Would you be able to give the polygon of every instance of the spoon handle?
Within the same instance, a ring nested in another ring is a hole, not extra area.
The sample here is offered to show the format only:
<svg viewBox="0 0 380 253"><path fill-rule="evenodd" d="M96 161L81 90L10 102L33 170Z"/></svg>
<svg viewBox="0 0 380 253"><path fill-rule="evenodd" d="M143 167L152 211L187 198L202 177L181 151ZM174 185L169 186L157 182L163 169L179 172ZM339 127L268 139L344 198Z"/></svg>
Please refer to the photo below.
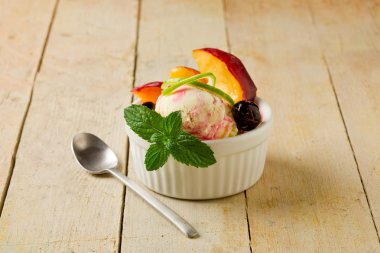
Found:
<svg viewBox="0 0 380 253"><path fill-rule="evenodd" d="M185 220L175 212L163 203L154 197L146 190L138 184L124 175L119 170L115 169L110 169L109 172L125 184L129 188L142 198L160 213L180 230L185 235L190 238L195 238L199 236L198 232Z"/></svg>

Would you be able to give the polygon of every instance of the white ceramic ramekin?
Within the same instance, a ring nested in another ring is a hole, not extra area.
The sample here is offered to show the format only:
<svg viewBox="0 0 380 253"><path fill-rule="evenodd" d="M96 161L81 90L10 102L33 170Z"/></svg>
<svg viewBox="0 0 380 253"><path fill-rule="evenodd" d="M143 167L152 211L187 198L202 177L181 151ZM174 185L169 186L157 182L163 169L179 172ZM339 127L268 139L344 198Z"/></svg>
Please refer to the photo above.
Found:
<svg viewBox="0 0 380 253"><path fill-rule="evenodd" d="M262 118L262 122L257 128L253 130L238 136L224 139L205 141L211 148L214 152L217 163L206 168L197 168L188 166L178 162L171 156L165 165L156 171L147 171L144 164L144 159L149 143L138 136L127 126L126 128L130 143L131 156L133 161L133 168L144 185L156 192L171 197L183 199L208 199L219 198L239 193L247 189L256 183L263 173L268 144L268 140L271 132L272 122L272 113L269 105L262 99L256 98L256 103L258 104Z"/></svg>

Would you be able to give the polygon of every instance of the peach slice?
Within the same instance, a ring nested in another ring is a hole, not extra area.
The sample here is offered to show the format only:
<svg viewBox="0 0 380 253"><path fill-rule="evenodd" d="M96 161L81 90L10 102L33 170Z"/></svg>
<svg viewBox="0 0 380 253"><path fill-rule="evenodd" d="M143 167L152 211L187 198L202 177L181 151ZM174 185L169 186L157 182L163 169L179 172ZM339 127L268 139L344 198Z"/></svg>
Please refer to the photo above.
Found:
<svg viewBox="0 0 380 253"><path fill-rule="evenodd" d="M172 78L187 78L196 75L201 73L199 71L189 67L181 66L177 66L171 70L169 75L171 79ZM199 80L200 82L207 83L208 80L205 78Z"/></svg>
<svg viewBox="0 0 380 253"><path fill-rule="evenodd" d="M226 93L230 95L235 102L243 100L248 100L253 101L256 96L256 91L257 89L253 81L241 61L236 56L218 49L212 48L203 48L199 49L193 50L192 54L198 65L201 73L210 72L216 76L216 87L222 90Z"/></svg>
<svg viewBox="0 0 380 253"><path fill-rule="evenodd" d="M189 67L182 66L178 66L174 68L170 71L169 77L170 75L170 78L186 78L191 76L196 75L200 73L199 71Z"/></svg>
<svg viewBox="0 0 380 253"><path fill-rule="evenodd" d="M163 82L157 81L153 82L151 82L143 85L141 86L135 87L135 88L131 90L131 92L141 99L142 103L148 102L152 102L155 104L159 96L161 95L162 91L161 87L162 83Z"/></svg>

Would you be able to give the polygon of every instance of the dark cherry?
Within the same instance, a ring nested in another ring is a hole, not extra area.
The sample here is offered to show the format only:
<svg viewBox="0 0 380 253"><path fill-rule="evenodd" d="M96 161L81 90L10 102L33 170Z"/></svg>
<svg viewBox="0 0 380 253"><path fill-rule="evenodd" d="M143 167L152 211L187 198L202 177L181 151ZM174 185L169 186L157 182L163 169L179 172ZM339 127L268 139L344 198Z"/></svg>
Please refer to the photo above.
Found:
<svg viewBox="0 0 380 253"><path fill-rule="evenodd" d="M258 106L254 103L250 101L240 101L233 106L232 113L238 129L243 131L247 131L251 130L255 128L259 125L261 121L261 117L260 112Z"/></svg>
<svg viewBox="0 0 380 253"><path fill-rule="evenodd" d="M155 106L156 105L152 102L146 102L141 105L148 107L150 109L154 110Z"/></svg>

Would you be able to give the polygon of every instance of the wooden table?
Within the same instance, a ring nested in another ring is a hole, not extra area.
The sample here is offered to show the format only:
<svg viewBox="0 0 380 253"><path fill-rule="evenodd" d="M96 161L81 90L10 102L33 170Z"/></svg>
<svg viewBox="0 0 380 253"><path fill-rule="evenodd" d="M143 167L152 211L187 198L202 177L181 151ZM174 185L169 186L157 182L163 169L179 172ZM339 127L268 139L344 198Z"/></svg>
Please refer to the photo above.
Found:
<svg viewBox="0 0 380 253"><path fill-rule="evenodd" d="M265 252L380 252L379 236L380 222L380 1L259 0L251 1L215 0L203 1L143 0L77 0L0 0L0 252ZM95 133L109 143L119 156L122 170L132 178L136 178L129 154L122 111L131 101L130 87L150 81L167 79L170 68L180 65L195 66L190 50L207 46L215 47L229 51L241 58L258 86L258 94L269 101L274 111L275 125L263 177L255 186L243 193L227 198L208 201L183 201L155 195L183 216L199 230L201 238L188 240L139 198L111 177L93 177L81 171L71 155L70 142L75 133L84 131Z"/></svg>

